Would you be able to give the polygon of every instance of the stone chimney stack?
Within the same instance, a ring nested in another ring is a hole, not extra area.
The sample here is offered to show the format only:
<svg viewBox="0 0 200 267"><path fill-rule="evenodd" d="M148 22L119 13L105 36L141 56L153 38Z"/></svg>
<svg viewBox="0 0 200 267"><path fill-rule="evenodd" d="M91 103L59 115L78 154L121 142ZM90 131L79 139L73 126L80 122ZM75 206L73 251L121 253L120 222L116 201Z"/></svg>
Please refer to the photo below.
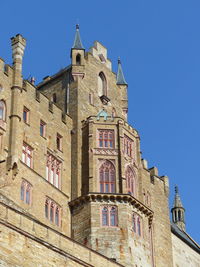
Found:
<svg viewBox="0 0 200 267"><path fill-rule="evenodd" d="M22 62L25 48L26 44L26 40L19 34L15 35L17 36L11 38L12 51L13 65L14 70L13 81L13 86L17 86L21 87L22 85Z"/></svg>

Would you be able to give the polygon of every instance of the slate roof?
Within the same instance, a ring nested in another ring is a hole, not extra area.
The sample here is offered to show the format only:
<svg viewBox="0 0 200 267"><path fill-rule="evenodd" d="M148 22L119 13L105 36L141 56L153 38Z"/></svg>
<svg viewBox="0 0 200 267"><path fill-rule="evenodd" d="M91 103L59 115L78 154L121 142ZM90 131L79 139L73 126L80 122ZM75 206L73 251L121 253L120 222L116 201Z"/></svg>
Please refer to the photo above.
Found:
<svg viewBox="0 0 200 267"><path fill-rule="evenodd" d="M72 49L84 49L83 45L82 44L79 30L79 26L77 23L76 28L76 32L74 42Z"/></svg>
<svg viewBox="0 0 200 267"><path fill-rule="evenodd" d="M119 58L118 61L118 65L117 80L117 84L120 85L127 85L127 83L124 76L121 64L121 60Z"/></svg>
<svg viewBox="0 0 200 267"><path fill-rule="evenodd" d="M180 229L176 224L172 223L171 224L171 229L172 233L176 235L178 237L184 242L188 245L198 253L200 254L200 246L185 232Z"/></svg>

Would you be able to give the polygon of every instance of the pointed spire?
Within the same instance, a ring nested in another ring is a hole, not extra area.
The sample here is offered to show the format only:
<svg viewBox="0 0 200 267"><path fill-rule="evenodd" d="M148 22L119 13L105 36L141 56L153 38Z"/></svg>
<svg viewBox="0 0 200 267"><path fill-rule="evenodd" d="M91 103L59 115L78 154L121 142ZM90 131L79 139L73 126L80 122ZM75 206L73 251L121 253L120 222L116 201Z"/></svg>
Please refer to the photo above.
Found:
<svg viewBox="0 0 200 267"><path fill-rule="evenodd" d="M124 76L121 64L121 61L119 57L118 60L118 65L117 80L117 84L120 85L127 85L127 83Z"/></svg>
<svg viewBox="0 0 200 267"><path fill-rule="evenodd" d="M76 24L76 30L74 42L72 49L79 49L83 50L84 48L82 44L79 30L79 24Z"/></svg>
<svg viewBox="0 0 200 267"><path fill-rule="evenodd" d="M178 186L175 186L175 195L174 199L173 208L171 210L172 214L172 218L173 222L174 223L183 231L185 231L185 210L182 204L180 196L178 190Z"/></svg>
<svg viewBox="0 0 200 267"><path fill-rule="evenodd" d="M178 190L178 186L176 184L175 189L175 195L173 208L183 208L183 207L180 197Z"/></svg>

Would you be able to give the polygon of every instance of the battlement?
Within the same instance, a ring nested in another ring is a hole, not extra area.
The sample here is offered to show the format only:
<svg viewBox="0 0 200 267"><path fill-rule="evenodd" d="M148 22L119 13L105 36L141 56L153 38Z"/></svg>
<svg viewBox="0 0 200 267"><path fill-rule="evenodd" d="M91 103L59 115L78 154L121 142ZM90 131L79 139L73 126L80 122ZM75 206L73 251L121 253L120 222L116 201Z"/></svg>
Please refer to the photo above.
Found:
<svg viewBox="0 0 200 267"><path fill-rule="evenodd" d="M17 256L8 259L10 263L12 260L12 265L24 265L24 252L28 256L25 258L35 266L39 266L41 264L45 267L52 263L58 266L64 266L67 260L68 266L76 267L80 266L93 267L99 267L103 266L112 267L119 266L123 267L121 264L117 263L94 251L80 244L68 237L45 225L39 221L4 203L0 202L0 229L3 236L0 240L1 245L0 254L1 256L6 246L9 250L9 251ZM5 261L9 256L5 253L3 257ZM22 246L15 246L15 242L22 244ZM34 253L30 253L30 249L36 252ZM12 236L12 240L9 241L9 236ZM27 253L24 251L27 245ZM37 258L33 256L37 254ZM48 263L46 262L48 257Z"/></svg>
<svg viewBox="0 0 200 267"><path fill-rule="evenodd" d="M65 114L62 110L62 109L57 106L57 105L47 98L42 92L43 91L39 91L36 86L33 85L33 84L26 80L24 80L23 83L23 88L24 92L26 92L31 99L37 101L37 105L41 106L42 108L51 113L62 122L66 124L67 123L69 127L72 127L72 123L71 119L68 114Z"/></svg>
<svg viewBox="0 0 200 267"><path fill-rule="evenodd" d="M89 50L92 55L98 60L102 63L104 63L111 71L112 69L112 65L111 61L107 58L107 48L100 43L101 42L95 41L93 46Z"/></svg>

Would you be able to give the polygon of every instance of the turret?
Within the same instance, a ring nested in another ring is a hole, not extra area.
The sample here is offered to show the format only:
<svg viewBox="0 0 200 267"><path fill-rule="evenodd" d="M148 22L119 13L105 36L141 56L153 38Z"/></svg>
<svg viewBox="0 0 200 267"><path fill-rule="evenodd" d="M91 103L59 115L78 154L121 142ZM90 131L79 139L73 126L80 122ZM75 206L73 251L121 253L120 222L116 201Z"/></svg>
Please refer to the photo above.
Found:
<svg viewBox="0 0 200 267"><path fill-rule="evenodd" d="M120 87L121 91L121 97L123 113L126 120L127 120L128 106L128 102L127 89L128 85L125 79L123 72L120 57L118 60L118 65L117 78L117 82L116 82L119 87Z"/></svg>
<svg viewBox="0 0 200 267"><path fill-rule="evenodd" d="M14 72L13 79L13 86L17 86L21 87L22 85L22 61L26 44L26 40L19 34L15 35L17 36L11 38L12 51L13 65Z"/></svg>
<svg viewBox="0 0 200 267"><path fill-rule="evenodd" d="M76 28L76 30L74 42L73 46L71 50L72 65L79 66L83 66L85 62L84 56L85 54L85 50L82 44L81 38L80 35L79 26L77 23Z"/></svg>
<svg viewBox="0 0 200 267"><path fill-rule="evenodd" d="M172 214L172 219L173 223L174 223L183 231L185 231L185 210L182 204L179 193L178 192L178 186L175 186L175 195L173 207L171 210Z"/></svg>
<svg viewBox="0 0 200 267"><path fill-rule="evenodd" d="M17 168L19 156L21 157L21 152L19 155L19 150L17 146L19 142L19 128L20 130L19 124L21 120L22 110L20 100L20 96L22 92L22 62L25 48L26 44L26 40L19 34L15 35L17 36L11 38L12 51L13 65L13 81L11 89L12 89L11 107L10 124L10 134L11 132L10 140L10 144L8 162L8 169L14 168L14 165L16 169Z"/></svg>

